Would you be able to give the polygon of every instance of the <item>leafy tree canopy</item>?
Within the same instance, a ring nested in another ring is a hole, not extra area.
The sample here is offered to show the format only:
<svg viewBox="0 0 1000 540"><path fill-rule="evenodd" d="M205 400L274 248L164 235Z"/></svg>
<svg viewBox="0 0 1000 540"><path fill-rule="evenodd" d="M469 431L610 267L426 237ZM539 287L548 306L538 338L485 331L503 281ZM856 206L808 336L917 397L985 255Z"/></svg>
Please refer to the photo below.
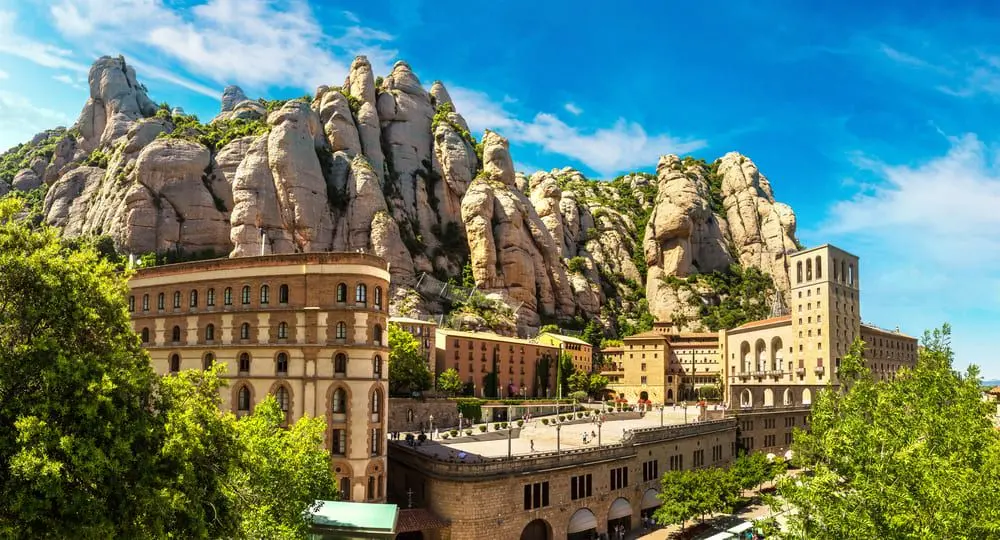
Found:
<svg viewBox="0 0 1000 540"><path fill-rule="evenodd" d="M978 369L972 365L964 375L953 370L949 325L925 334L915 369L900 371L892 381L877 381L861 359L863 343L858 339L841 363L842 390L827 389L819 394L813 406L810 432L797 432L792 447L797 461L813 473L779 484L779 494L799 511L789 519L793 535L819 539L918 538L1000 538L1000 440L991 423L992 405L981 400Z"/></svg>
<svg viewBox="0 0 1000 540"><path fill-rule="evenodd" d="M454 368L450 368L442 372L438 377L438 389L449 396L455 396L463 389L464 385L460 379L459 374Z"/></svg>
<svg viewBox="0 0 1000 540"><path fill-rule="evenodd" d="M432 386L432 377L426 361L420 352L420 344L415 337L394 324L389 324L389 345L390 349L389 366L389 389L394 394L399 394L427 390Z"/></svg>

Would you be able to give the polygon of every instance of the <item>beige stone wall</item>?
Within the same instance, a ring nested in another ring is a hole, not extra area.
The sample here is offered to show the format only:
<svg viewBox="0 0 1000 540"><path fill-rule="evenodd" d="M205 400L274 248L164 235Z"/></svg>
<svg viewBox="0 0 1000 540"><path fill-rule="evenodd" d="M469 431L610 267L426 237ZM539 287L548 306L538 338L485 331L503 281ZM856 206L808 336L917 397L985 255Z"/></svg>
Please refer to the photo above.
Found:
<svg viewBox="0 0 1000 540"><path fill-rule="evenodd" d="M899 369L906 368L912 369L916 364L918 352L918 339L900 333L877 328L862 324L861 329L861 337L865 343L865 349L863 355L867 365L872 371L875 378L881 380L890 380L894 378Z"/></svg>
<svg viewBox="0 0 1000 540"><path fill-rule="evenodd" d="M704 459L703 467L728 465L735 445L735 422L721 421L716 431L692 436L684 436L576 454L564 453L561 459L544 458L545 466L531 471L529 463L519 463L517 473L485 464L480 475L472 465L451 464L440 473L435 466L420 465L422 457L394 444L390 451L390 499L405 504L408 491L412 491L414 506L428 508L438 515L451 521L450 538L519 538L525 527L535 519L545 520L552 532L551 538L566 538L568 524L575 511L586 509L594 514L598 523L597 532L608 532L608 512L617 499L625 499L631 508L631 529L641 528L641 501L646 491L658 489L658 479L669 467L671 456L682 456L683 469L694 468L695 452L701 451ZM549 505L538 509L524 510L524 485L549 482ZM571 477L591 474L592 496L571 500ZM611 469L628 468L628 484L620 489L611 489ZM643 462L657 462L657 475L643 481ZM720 447L721 459L713 461L713 447Z"/></svg>
<svg viewBox="0 0 1000 540"><path fill-rule="evenodd" d="M393 432L425 430L429 428L429 417L434 416L434 427L443 429L458 426L458 410L455 401L437 398L420 399L400 398L389 398L388 429Z"/></svg>
<svg viewBox="0 0 1000 540"><path fill-rule="evenodd" d="M783 457L790 448L794 429L807 430L810 411L809 406L796 406L769 410L761 410L757 409L737 412L736 417L739 429L738 437L741 447L752 451L772 453Z"/></svg>
<svg viewBox="0 0 1000 540"><path fill-rule="evenodd" d="M209 358L226 366L228 386L221 391L221 407L239 415L248 412L269 394L278 395L281 388L288 397L287 413L290 423L304 416L323 416L327 422L327 447L331 449L335 430L346 432L346 452L332 456L335 475L349 480L348 496L354 501L383 501L385 497L388 349L387 316L389 277L383 260L362 254L312 253L204 261L141 270L130 281L131 295L136 298L132 321L137 334L148 334L147 348L155 371L164 375L178 369L202 369ZM333 395L339 388L345 392L345 414L333 413ZM249 394L249 411L239 409L239 392L245 388ZM344 372L335 371L335 357L344 355ZM338 301L337 290L342 283L347 290L345 301ZM287 371L278 371L278 357L287 358ZM357 285L365 285L364 301L357 301ZM240 372L240 358L246 355L250 368ZM165 295L164 310L157 309L159 294ZM243 287L249 287L249 302L243 303ZM180 292L180 307L174 307L174 294ZM250 325L245 338L241 337L241 325ZM143 296L151 298L146 310ZM287 299L282 297L282 288L287 287ZM192 291L197 291L197 302L193 301ZM344 325L338 336L337 323Z"/></svg>

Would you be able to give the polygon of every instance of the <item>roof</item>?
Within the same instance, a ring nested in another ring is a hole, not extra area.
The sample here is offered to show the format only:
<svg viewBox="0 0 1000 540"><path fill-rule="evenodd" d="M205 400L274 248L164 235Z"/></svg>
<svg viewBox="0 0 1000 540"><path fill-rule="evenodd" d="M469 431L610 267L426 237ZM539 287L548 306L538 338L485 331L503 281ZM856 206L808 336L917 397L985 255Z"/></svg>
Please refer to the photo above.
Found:
<svg viewBox="0 0 1000 540"><path fill-rule="evenodd" d="M398 507L394 504L382 504L336 501L316 501L318 508L310 509L314 525L323 528L345 530L360 532L387 532L394 533L397 525Z"/></svg>
<svg viewBox="0 0 1000 540"><path fill-rule="evenodd" d="M389 320L390 323L420 324L427 325L432 325L437 326L437 323L433 321L426 321L424 320L406 317L390 317Z"/></svg>
<svg viewBox="0 0 1000 540"><path fill-rule="evenodd" d="M420 508L412 509L400 509L396 533L405 533L410 532L444 528L450 525L448 521L438 516L428 509Z"/></svg>
<svg viewBox="0 0 1000 540"><path fill-rule="evenodd" d="M910 336L899 331L895 331L884 329L870 324L864 323L860 324L861 329L879 333L896 337L904 338L912 340L916 340L917 338Z"/></svg>
<svg viewBox="0 0 1000 540"><path fill-rule="evenodd" d="M991 394L996 394L1000 395L1000 386L994 386L994 387L986 391L986 393Z"/></svg>
<svg viewBox="0 0 1000 540"><path fill-rule="evenodd" d="M718 348L720 344L716 341L711 342L689 342L671 343L670 347L673 349L696 348Z"/></svg>
<svg viewBox="0 0 1000 540"><path fill-rule="evenodd" d="M616 353L620 353L624 351L623 347L617 346L615 347L609 347L602 349L601 348L601 352L605 354Z"/></svg>
<svg viewBox="0 0 1000 540"><path fill-rule="evenodd" d="M570 336L548 332L543 333L538 336L549 336L556 340L565 342L572 343L589 346L592 346L592 344L588 342L578 338Z"/></svg>
<svg viewBox="0 0 1000 540"><path fill-rule="evenodd" d="M496 341L501 342L555 348L559 348L552 345L539 343L535 341L498 335L493 333L483 332L469 332L442 328L438 328L437 333L447 336Z"/></svg>
<svg viewBox="0 0 1000 540"><path fill-rule="evenodd" d="M667 335L661 332L653 331L649 331L625 337L624 336L623 340L637 339L660 339L665 340L667 339Z"/></svg>
<svg viewBox="0 0 1000 540"><path fill-rule="evenodd" d="M779 324L787 322L791 323L791 315L784 315L786 316L775 317L746 323L732 330L738 330L766 326L774 324Z"/></svg>

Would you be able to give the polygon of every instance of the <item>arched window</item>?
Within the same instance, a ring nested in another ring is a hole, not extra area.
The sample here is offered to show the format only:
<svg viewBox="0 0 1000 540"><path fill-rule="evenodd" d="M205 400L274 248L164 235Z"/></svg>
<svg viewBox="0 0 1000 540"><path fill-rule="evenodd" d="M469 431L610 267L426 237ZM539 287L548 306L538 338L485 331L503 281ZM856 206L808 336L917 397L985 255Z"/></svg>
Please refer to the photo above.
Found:
<svg viewBox="0 0 1000 540"><path fill-rule="evenodd" d="M214 353L210 353L206 353L203 359L203 370L207 370L211 368L215 361Z"/></svg>
<svg viewBox="0 0 1000 540"><path fill-rule="evenodd" d="M141 337L142 343L149 343L149 329L147 328L143 328L141 332Z"/></svg>
<svg viewBox="0 0 1000 540"><path fill-rule="evenodd" d="M288 390L283 386L279 386L275 393L275 397L281 409L287 416L289 412L290 404L290 398Z"/></svg>
<svg viewBox="0 0 1000 540"><path fill-rule="evenodd" d="M811 391L809 388L805 388L802 393L802 405L807 405L811 404Z"/></svg>
<svg viewBox="0 0 1000 540"><path fill-rule="evenodd" d="M337 285L336 296L336 302L346 302L347 288L346 284L341 283Z"/></svg>
<svg viewBox="0 0 1000 540"><path fill-rule="evenodd" d="M288 328L287 323L281 321L278 326L278 339L287 339L287 330Z"/></svg>
<svg viewBox="0 0 1000 540"><path fill-rule="evenodd" d="M346 414L346 393L344 389L339 388L334 391L332 405L332 412L335 414Z"/></svg>
<svg viewBox="0 0 1000 540"><path fill-rule="evenodd" d="M367 490L366 495L366 499L370 500L374 499L374 492L375 480L374 476L369 476L368 479Z"/></svg>
<svg viewBox="0 0 1000 540"><path fill-rule="evenodd" d="M135 305L136 303L134 294L133 296L129 296L128 305L128 310L130 313L135 311Z"/></svg>
<svg viewBox="0 0 1000 540"><path fill-rule="evenodd" d="M249 354L244 352L240 354L239 359L238 366L238 370L240 374L248 374L250 371L250 358Z"/></svg>
<svg viewBox="0 0 1000 540"><path fill-rule="evenodd" d="M373 330L373 339L376 344L382 344L383 334L381 325L375 324Z"/></svg>
<svg viewBox="0 0 1000 540"><path fill-rule="evenodd" d="M157 306L158 310L162 310L161 311L165 309L165 294L161 292L161 293L158 294L157 302Z"/></svg>
<svg viewBox="0 0 1000 540"><path fill-rule="evenodd" d="M373 371L375 379L381 379L382 375L382 360L380 355L375 355L373 362Z"/></svg>
<svg viewBox="0 0 1000 540"><path fill-rule="evenodd" d="M287 374L288 370L288 354L282 352L277 355L276 364L276 370L278 374Z"/></svg>
<svg viewBox="0 0 1000 540"><path fill-rule="evenodd" d="M214 325L209 323L206 327L205 332L205 340L209 342L214 341Z"/></svg>
<svg viewBox="0 0 1000 540"><path fill-rule="evenodd" d="M335 373L340 374L346 374L346 365L347 359L346 355L342 353L338 353L335 357Z"/></svg>
<svg viewBox="0 0 1000 540"><path fill-rule="evenodd" d="M796 275L796 283L801 283L803 278L803 266L801 261L798 261L796 267L797 270Z"/></svg>
<svg viewBox="0 0 1000 540"><path fill-rule="evenodd" d="M279 288L279 303L284 304L288 303L289 293L289 289L287 284L282 284Z"/></svg>
<svg viewBox="0 0 1000 540"><path fill-rule="evenodd" d="M173 307L178 310L181 306L181 294L179 291L175 291L174 295L173 296Z"/></svg>
<svg viewBox="0 0 1000 540"><path fill-rule="evenodd" d="M237 408L238 412L246 413L250 411L250 391L245 385L240 387L237 397Z"/></svg>
<svg viewBox="0 0 1000 540"><path fill-rule="evenodd" d="M228 286L224 291L224 305L227 306L231 306L232 304L232 289Z"/></svg>
<svg viewBox="0 0 1000 540"><path fill-rule="evenodd" d="M247 285L243 287L241 293L241 303L244 305L250 305L250 287Z"/></svg>
<svg viewBox="0 0 1000 540"><path fill-rule="evenodd" d="M215 306L215 293L214 288L209 288L206 293L206 302L207 306Z"/></svg>
<svg viewBox="0 0 1000 540"><path fill-rule="evenodd" d="M198 306L198 291L193 289L190 293L190 307L195 308Z"/></svg>
<svg viewBox="0 0 1000 540"><path fill-rule="evenodd" d="M753 401L752 394L749 389L744 389L740 395L740 406L747 408L752 407Z"/></svg>
<svg viewBox="0 0 1000 540"><path fill-rule="evenodd" d="M356 287L356 304L367 304L367 286L364 284L358 284Z"/></svg>
<svg viewBox="0 0 1000 540"><path fill-rule="evenodd" d="M852 263L848 265L848 284L850 285L854 285L855 278L854 273L854 267L853 263Z"/></svg>
<svg viewBox="0 0 1000 540"><path fill-rule="evenodd" d="M174 326L172 330L172 342L176 343L181 341L181 334L180 327L178 326Z"/></svg>
<svg viewBox="0 0 1000 540"><path fill-rule="evenodd" d="M342 339L340 340L346 339L347 328L345 322L338 322L336 328L336 339Z"/></svg>
<svg viewBox="0 0 1000 540"><path fill-rule="evenodd" d="M149 311L149 296L148 294L144 294L142 298L142 311L147 312Z"/></svg>
<svg viewBox="0 0 1000 540"><path fill-rule="evenodd" d="M372 395L371 410L373 415L377 415L381 413L382 399L382 394L380 390L376 389Z"/></svg>
<svg viewBox="0 0 1000 540"><path fill-rule="evenodd" d="M793 404L792 392L790 388L785 388L783 395L783 405L788 406Z"/></svg>
<svg viewBox="0 0 1000 540"><path fill-rule="evenodd" d="M382 290L380 286L376 286L374 290L374 306L381 311L382 307Z"/></svg>
<svg viewBox="0 0 1000 540"><path fill-rule="evenodd" d="M260 304L269 304L269 285L262 285L260 289Z"/></svg>
<svg viewBox="0 0 1000 540"><path fill-rule="evenodd" d="M807 259L806 262L806 280L809 281L813 279L812 259Z"/></svg>
<svg viewBox="0 0 1000 540"><path fill-rule="evenodd" d="M169 368L171 373L175 373L179 372L180 368L180 358L178 354L173 354L170 359L170 364Z"/></svg>
<svg viewBox="0 0 1000 540"><path fill-rule="evenodd" d="M350 478L344 477L340 479L340 501L351 501L350 484ZM341 433L345 433L342 430Z"/></svg>
<svg viewBox="0 0 1000 540"><path fill-rule="evenodd" d="M822 279L822 260L821 256L817 256L815 259L816 273L816 278L818 279Z"/></svg>
<svg viewBox="0 0 1000 540"><path fill-rule="evenodd" d="M250 336L250 327L249 323L243 323L240 328L240 339L244 340L248 340Z"/></svg>

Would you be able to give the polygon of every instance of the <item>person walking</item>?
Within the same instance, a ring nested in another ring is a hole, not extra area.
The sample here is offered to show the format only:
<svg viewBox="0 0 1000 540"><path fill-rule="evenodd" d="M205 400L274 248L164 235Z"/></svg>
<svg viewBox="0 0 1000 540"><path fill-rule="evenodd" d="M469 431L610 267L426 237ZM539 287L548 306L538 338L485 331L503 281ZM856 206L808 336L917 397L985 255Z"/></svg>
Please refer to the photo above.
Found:
<svg viewBox="0 0 1000 540"><path fill-rule="evenodd" d="M530 451L533 452L535 451L534 446L534 442L532 438L530 441Z"/></svg>

